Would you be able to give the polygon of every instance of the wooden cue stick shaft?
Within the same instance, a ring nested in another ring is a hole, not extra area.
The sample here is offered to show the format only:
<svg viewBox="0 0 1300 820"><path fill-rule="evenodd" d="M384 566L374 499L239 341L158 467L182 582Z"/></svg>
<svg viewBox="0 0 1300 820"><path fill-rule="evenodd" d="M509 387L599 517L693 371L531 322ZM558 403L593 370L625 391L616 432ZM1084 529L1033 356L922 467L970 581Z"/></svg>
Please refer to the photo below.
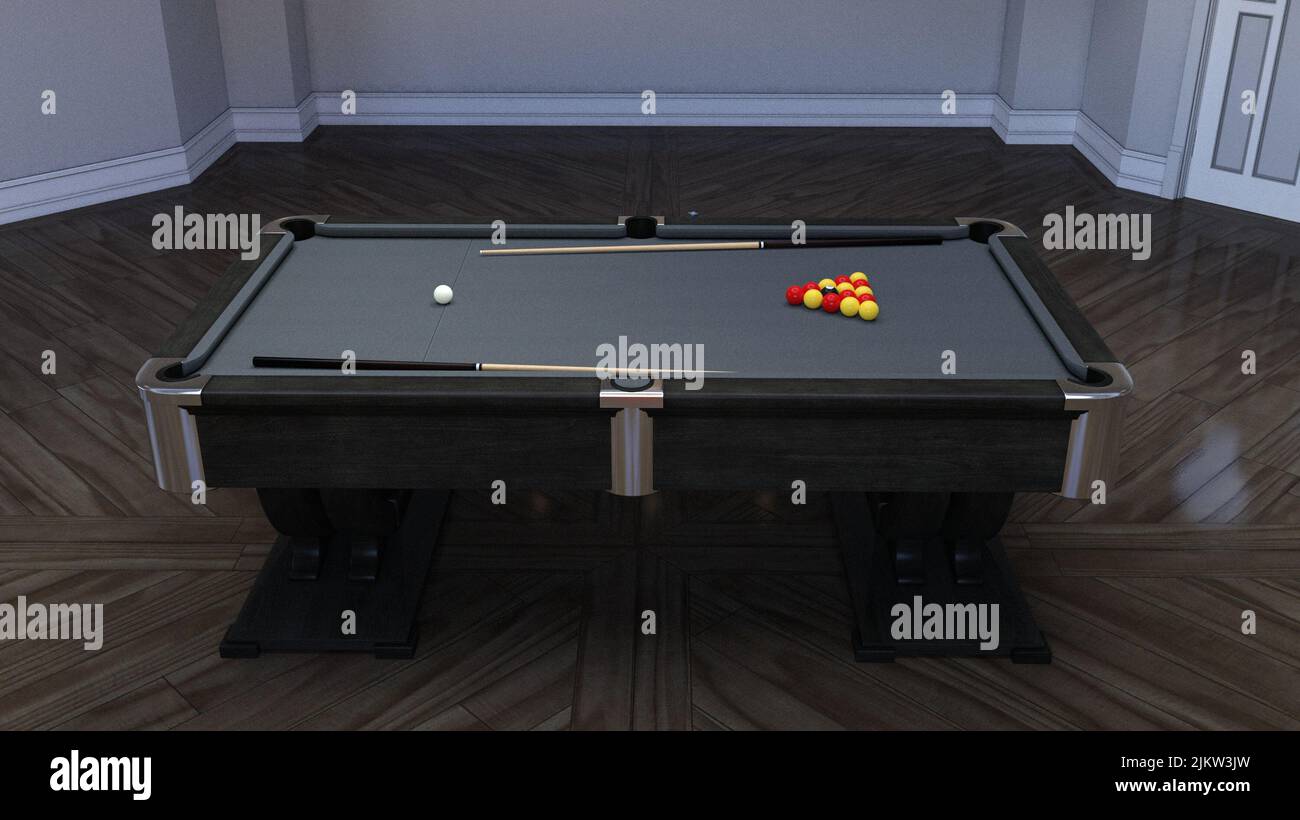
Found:
<svg viewBox="0 0 1300 820"><path fill-rule="evenodd" d="M397 361L358 359L353 363L358 371L389 370L428 371L495 371L605 373L629 373L649 376L660 371L646 368L608 368L585 366L498 363ZM255 356L253 360L253 367L260 368L311 369L341 370L345 360L328 358ZM690 370L685 372L693 374L732 372L720 370Z"/></svg>
<svg viewBox="0 0 1300 820"><path fill-rule="evenodd" d="M556 365L518 364L494 363L481 363L479 369L483 371L515 371L538 372L581 372L585 373L610 372L650 375L659 372L658 370L642 368L610 368L579 366ZM726 373L732 371L712 370L693 370L683 371L694 374L699 373Z"/></svg>
<svg viewBox="0 0 1300 820"><path fill-rule="evenodd" d="M797 243L791 240L772 239L716 242L670 243L628 245L564 246L479 250L482 256L508 255L577 254L682 251L764 250L845 247L863 247L943 244L943 237L936 235L815 239Z"/></svg>
<svg viewBox="0 0 1300 820"><path fill-rule="evenodd" d="M495 249L480 250L480 256L594 253L607 253L665 251L743 250L757 250L762 248L762 241L736 241L732 242L686 243L670 243L647 245L616 245Z"/></svg>

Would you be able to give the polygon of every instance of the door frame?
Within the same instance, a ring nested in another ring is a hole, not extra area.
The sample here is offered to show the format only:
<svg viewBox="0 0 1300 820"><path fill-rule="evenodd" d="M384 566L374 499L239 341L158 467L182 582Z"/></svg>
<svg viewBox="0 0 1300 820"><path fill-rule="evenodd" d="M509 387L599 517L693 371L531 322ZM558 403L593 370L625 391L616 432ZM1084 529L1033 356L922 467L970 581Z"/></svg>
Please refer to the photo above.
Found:
<svg viewBox="0 0 1300 820"><path fill-rule="evenodd" d="M1176 180L1166 179L1166 191L1174 198L1181 199L1185 196L1197 131L1197 125L1207 82L1206 68L1214 33L1214 22L1218 12L1219 0L1196 0L1191 33L1189 37L1188 54L1197 54L1194 66L1185 66L1184 79L1175 126L1175 135L1182 134L1181 156L1176 168ZM1189 83L1188 73L1195 74Z"/></svg>

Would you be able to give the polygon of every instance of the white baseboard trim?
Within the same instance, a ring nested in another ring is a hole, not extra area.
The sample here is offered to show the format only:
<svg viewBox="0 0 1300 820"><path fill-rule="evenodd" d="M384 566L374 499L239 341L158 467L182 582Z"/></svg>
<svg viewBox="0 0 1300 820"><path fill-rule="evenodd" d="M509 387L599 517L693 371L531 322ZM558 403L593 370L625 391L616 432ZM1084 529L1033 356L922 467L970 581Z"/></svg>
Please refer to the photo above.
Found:
<svg viewBox="0 0 1300 820"><path fill-rule="evenodd" d="M13 222L185 184L190 181L183 148L173 148L0 182L0 224Z"/></svg>
<svg viewBox="0 0 1300 820"><path fill-rule="evenodd" d="M230 109L236 140L240 142L299 142L307 138L318 125L316 94L309 94L298 106L290 108L253 108L243 107Z"/></svg>
<svg viewBox="0 0 1300 820"><path fill-rule="evenodd" d="M192 181L225 153L237 140L231 110L227 109L182 146L188 177L187 183Z"/></svg>
<svg viewBox="0 0 1300 820"><path fill-rule="evenodd" d="M160 190L190 183L236 142L230 111L226 111L181 146L0 182L0 225Z"/></svg>
<svg viewBox="0 0 1300 820"><path fill-rule="evenodd" d="M1169 197L1164 183L1167 158L1124 149L1086 114L1071 110L1012 110L998 94L960 95L955 114L942 114L940 96L931 94L658 94L655 115L642 115L640 94L542 94L358 93L356 114L342 115L340 93L314 92L293 108L230 108L182 146L0 182L0 225L190 183L236 142L297 142L306 139L318 125L430 125L649 126L910 127L988 127L1008 144L1073 144L1117 187Z"/></svg>
<svg viewBox="0 0 1300 820"><path fill-rule="evenodd" d="M1161 197L1168 199L1179 199L1179 188L1183 171L1182 167L1185 155L1186 146L1182 144L1171 144L1168 155L1163 158L1165 170L1160 193Z"/></svg>
<svg viewBox="0 0 1300 820"><path fill-rule="evenodd" d="M317 124L315 95L308 95L297 108L228 109L181 146L0 182L0 225L191 183L234 144L241 141L302 141L313 131Z"/></svg>
<svg viewBox="0 0 1300 820"><path fill-rule="evenodd" d="M358 93L355 114L341 114L341 94L316 92L317 115L322 125L404 125L671 126L987 127L996 95L964 95L958 98L956 114L942 114L942 98L936 94L657 94L654 115L642 114L640 94L564 94Z"/></svg>
<svg viewBox="0 0 1300 820"><path fill-rule="evenodd" d="M1006 144L1072 144L1075 133L1079 112L1072 110L1012 110L1001 97L995 95L990 126Z"/></svg>
<svg viewBox="0 0 1300 820"><path fill-rule="evenodd" d="M1114 184L1118 187L1158 196L1165 196L1165 180L1168 158L1124 148L1086 114L1079 112L1073 145Z"/></svg>

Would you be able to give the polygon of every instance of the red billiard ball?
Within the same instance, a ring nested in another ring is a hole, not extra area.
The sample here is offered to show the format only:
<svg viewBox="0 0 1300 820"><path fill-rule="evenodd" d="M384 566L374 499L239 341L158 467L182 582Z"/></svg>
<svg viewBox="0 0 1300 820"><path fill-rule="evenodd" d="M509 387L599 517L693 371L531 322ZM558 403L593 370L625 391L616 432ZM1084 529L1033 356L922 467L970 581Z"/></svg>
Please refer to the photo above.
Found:
<svg viewBox="0 0 1300 820"><path fill-rule="evenodd" d="M819 290L820 288L817 282L808 282L803 286L802 291L815 290Z"/></svg>
<svg viewBox="0 0 1300 820"><path fill-rule="evenodd" d="M785 299L789 305L797 305L802 303L805 288L798 286L790 286L785 293Z"/></svg>
<svg viewBox="0 0 1300 820"><path fill-rule="evenodd" d="M838 293L830 293L825 296L822 303L822 309L829 313L838 313L841 298Z"/></svg>
<svg viewBox="0 0 1300 820"><path fill-rule="evenodd" d="M876 300L873 294L865 294L857 297L860 301L870 301L875 302Z"/></svg>
<svg viewBox="0 0 1300 820"><path fill-rule="evenodd" d="M835 284L848 283L851 281L849 276L845 275L841 275L834 278Z"/></svg>

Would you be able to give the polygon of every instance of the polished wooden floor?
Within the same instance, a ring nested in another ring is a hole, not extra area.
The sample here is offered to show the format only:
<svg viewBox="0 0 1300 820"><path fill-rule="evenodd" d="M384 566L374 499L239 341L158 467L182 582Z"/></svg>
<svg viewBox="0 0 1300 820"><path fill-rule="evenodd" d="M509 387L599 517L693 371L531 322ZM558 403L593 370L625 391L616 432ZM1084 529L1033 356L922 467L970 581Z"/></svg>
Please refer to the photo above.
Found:
<svg viewBox="0 0 1300 820"><path fill-rule="evenodd" d="M193 185L0 228L0 599L106 603L106 646L94 654L67 643L0 643L0 727L187 728L238 727L599 728L1300 728L1300 226L1197 203L1167 201L1114 189L1071 147L1006 146L985 130L378 128L321 128L304 144L238 144ZM329 213L426 219L565 215L602 221L627 212L718 217L999 216L1039 236L1042 215L1072 205L1082 212L1153 213L1156 248L1147 263L1120 252L1045 252L1053 270L1132 371L1138 388L1127 423L1122 479L1103 508L1038 495L1020 498L1003 536L1057 660L1046 668L987 661L908 661L881 666L854 664L848 646L846 596L824 501L797 510L779 497L732 494L652 497L637 509L584 494L529 495L502 511L469 494L456 497L425 602L419 657L405 662L313 655L223 662L215 652L272 539L249 491L214 491L205 510L156 490L133 374L233 258L233 252L157 252L150 247L151 216L179 205L196 212ZM658 635L640 636L637 616L648 607L658 612ZM57 351L57 374L39 375L41 351ZM1241 613L1258 613L1258 635L1241 635ZM1258 373L1240 373L1244 349L1257 352Z"/></svg>

